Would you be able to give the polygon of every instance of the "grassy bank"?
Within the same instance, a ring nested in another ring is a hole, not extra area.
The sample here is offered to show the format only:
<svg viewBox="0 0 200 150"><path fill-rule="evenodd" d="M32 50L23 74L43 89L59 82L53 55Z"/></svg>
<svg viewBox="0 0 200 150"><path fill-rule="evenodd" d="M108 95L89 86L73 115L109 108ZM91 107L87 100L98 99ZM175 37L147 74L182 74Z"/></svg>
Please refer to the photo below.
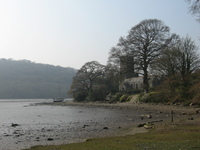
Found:
<svg viewBox="0 0 200 150"><path fill-rule="evenodd" d="M199 122L194 121L196 122L185 122L169 124L162 124L158 125L149 131L149 132L132 135L117 137L112 137L100 138L85 140L87 141L83 143L79 143L57 146L36 146L26 150L95 150L93 149L102 150L195 150L200 149L200 126Z"/></svg>

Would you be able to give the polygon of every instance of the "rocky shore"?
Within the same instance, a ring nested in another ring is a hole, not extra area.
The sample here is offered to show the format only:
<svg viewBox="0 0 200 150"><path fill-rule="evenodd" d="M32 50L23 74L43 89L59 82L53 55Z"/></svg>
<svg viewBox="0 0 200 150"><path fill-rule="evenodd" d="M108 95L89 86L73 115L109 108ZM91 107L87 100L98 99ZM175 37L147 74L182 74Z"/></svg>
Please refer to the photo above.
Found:
<svg viewBox="0 0 200 150"><path fill-rule="evenodd" d="M46 124L38 123L32 126L27 125L14 122L6 127L1 127L5 130L3 134L0 138L0 142L4 143L6 145L7 141L8 147L0 147L0 149L10 150L13 149L18 150L36 145L56 145L72 143L77 142L82 142L89 138L112 136L119 136L132 134L146 132L155 125L171 123L175 123L183 121L186 121L192 124L200 123L200 108L192 106L188 107L169 105L152 104L136 103L132 102L111 104L103 103L87 103L65 102L57 103L49 102L40 103L32 104L32 106L27 106L27 109L35 109L35 106L42 109L47 107L53 110L57 110L69 108L76 108L73 113L77 113L77 117L81 117L73 119L67 124L62 120L58 123L53 124L51 123ZM37 114L36 119L43 119L44 114ZM94 114L86 114L89 109L89 113L94 111ZM104 114L103 119L101 116L103 112ZM106 114L102 111L109 112ZM51 119L59 119L53 117ZM56 112L52 112L53 115ZM61 115L65 115L63 112ZM53 123L53 120L49 121Z"/></svg>
<svg viewBox="0 0 200 150"><path fill-rule="evenodd" d="M149 124L162 123L167 123L180 122L184 121L186 122L190 121L191 124L195 124L200 123L200 106L196 106L190 105L192 106L173 105L157 104L151 103L153 104L147 103L137 103L133 102L119 103L114 103L114 104L90 102L86 103L72 102L62 102L60 103L40 103L40 105L44 105L63 106L74 106L95 107L101 107L109 109L118 109L122 110L126 112L128 117L128 115L132 110L137 111L140 115L131 126L129 126L132 131L118 133L115 135L120 135L133 134L147 131L142 129L138 127L144 127L145 125L146 124L151 123ZM126 119L134 121L134 119L128 118Z"/></svg>
<svg viewBox="0 0 200 150"><path fill-rule="evenodd" d="M94 102L90 102L84 103L74 102L70 101L71 102L56 102L58 103L47 102L35 104L36 105L42 105L61 106L76 106L95 107L101 107L114 109L114 108L126 110L131 109L135 109L140 110L149 111L152 113L162 113L169 114L173 110L174 113L181 114L185 114L187 115L192 114L196 114L200 113L200 106L191 105L191 106L173 105L160 104L150 103L138 103L134 102L116 103L109 104L109 103Z"/></svg>

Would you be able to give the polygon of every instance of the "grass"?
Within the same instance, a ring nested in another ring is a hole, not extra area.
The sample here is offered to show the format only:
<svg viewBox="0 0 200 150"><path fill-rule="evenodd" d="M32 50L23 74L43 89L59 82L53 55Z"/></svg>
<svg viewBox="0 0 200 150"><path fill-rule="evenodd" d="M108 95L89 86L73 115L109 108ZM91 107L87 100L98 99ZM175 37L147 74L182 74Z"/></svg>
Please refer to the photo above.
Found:
<svg viewBox="0 0 200 150"><path fill-rule="evenodd" d="M65 145L55 146L35 146L31 148L25 150L96 150L150 150L199 150L200 148L200 127L199 125L195 125L187 124L179 123L181 124L160 125L146 133L142 133L133 135L117 137L112 137L100 138L90 139L83 143L78 143Z"/></svg>

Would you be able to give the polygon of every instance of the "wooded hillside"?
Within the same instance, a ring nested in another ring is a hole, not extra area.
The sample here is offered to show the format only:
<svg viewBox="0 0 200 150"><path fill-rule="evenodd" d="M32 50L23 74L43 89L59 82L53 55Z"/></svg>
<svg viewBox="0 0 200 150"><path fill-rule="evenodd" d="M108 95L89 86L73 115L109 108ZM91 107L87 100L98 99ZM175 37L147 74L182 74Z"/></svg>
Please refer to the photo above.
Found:
<svg viewBox="0 0 200 150"><path fill-rule="evenodd" d="M72 68L63 68L63 67L44 64L34 63L30 61L26 60L15 61L15 60L0 59L0 99L11 99L34 98L49 98L58 97L59 95L59 85L60 87L60 96L64 97L68 97L67 92L71 84L73 77L76 73L76 70Z"/></svg>

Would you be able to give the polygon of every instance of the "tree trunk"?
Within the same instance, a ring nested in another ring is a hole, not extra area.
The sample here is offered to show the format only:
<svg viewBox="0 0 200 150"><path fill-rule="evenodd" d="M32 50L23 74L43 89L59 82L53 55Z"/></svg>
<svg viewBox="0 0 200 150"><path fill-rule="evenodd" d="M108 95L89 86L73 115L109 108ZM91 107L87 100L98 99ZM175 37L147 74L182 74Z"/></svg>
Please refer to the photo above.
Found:
<svg viewBox="0 0 200 150"><path fill-rule="evenodd" d="M149 82L148 79L149 81L148 77L148 73L147 68L149 67L145 66L143 72L144 70L143 83L144 93L149 93Z"/></svg>

